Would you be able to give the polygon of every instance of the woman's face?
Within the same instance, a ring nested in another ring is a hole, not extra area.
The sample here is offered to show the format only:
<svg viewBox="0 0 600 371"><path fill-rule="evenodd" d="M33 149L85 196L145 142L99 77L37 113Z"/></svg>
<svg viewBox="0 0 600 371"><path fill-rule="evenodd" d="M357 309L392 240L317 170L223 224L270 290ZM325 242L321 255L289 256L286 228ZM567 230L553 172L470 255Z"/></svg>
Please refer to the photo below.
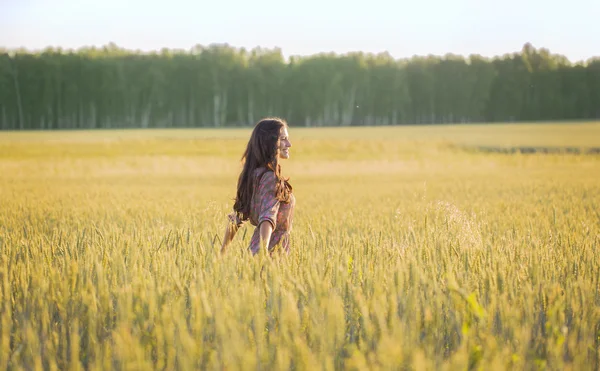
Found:
<svg viewBox="0 0 600 371"><path fill-rule="evenodd" d="M279 139L278 144L279 142L278 150L279 148L279 158L282 159L288 159L290 156L290 148L292 145L290 141L289 142L289 137L288 132L286 127L282 127L280 131Z"/></svg>

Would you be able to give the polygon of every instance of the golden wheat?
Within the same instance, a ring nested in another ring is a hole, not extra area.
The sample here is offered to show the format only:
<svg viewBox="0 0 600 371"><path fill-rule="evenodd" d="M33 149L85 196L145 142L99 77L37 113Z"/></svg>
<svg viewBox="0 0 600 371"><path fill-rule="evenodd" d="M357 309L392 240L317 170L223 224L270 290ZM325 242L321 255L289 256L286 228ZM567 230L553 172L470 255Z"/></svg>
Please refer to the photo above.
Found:
<svg viewBox="0 0 600 371"><path fill-rule="evenodd" d="M600 124L574 124L318 129L290 129L293 158L284 164L284 174L290 176L297 199L291 255L252 256L245 251L252 231L249 225L242 228L224 257L217 250L234 194L240 156L250 130L175 130L21 133L2 133L0 142L0 369L18 370L137 369L181 370L198 369L446 369L600 369L600 155L479 153L462 146L600 146Z"/></svg>

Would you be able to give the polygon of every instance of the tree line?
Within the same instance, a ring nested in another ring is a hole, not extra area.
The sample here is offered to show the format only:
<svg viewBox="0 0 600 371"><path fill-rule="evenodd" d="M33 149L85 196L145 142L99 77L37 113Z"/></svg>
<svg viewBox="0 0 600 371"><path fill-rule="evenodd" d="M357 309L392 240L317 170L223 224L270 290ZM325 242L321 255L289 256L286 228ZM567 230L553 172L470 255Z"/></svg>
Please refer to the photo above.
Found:
<svg viewBox="0 0 600 371"><path fill-rule="evenodd" d="M386 53L376 54L355 53L284 57L280 49L242 49L223 44L195 47L187 51L166 49L150 53L131 51L110 44L101 48L84 48L76 51L48 48L39 52L0 49L0 130L124 128L218 127L251 125L264 116L282 116L293 126L326 126L381 125L595 119L600 118L600 58L593 58L584 63L572 63L564 57L526 43L520 52L488 59L477 55L466 57L453 55L416 57L398 60Z"/></svg>

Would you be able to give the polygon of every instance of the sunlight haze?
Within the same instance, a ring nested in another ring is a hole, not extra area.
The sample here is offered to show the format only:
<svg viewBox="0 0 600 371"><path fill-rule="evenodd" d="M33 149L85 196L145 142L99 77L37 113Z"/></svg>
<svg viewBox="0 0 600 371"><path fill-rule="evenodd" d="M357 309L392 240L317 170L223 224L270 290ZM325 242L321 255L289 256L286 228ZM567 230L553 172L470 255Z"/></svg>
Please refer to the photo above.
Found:
<svg viewBox="0 0 600 371"><path fill-rule="evenodd" d="M267 48L280 47L285 55L308 55L323 52L344 53L354 51L377 53L386 51L396 58L406 58L414 55L477 54L490 57L519 51L526 42L565 56L573 62L600 55L600 2L593 0L575 0L568 2L568 8L561 2L507 0L502 2L467 0L392 1L374 0L366 2L307 0L301 3L263 0L255 1L213 1L209 2L176 0L164 2L134 0L126 2L114 0L92 1L59 0L55 1L31 0L0 0L0 47L39 50L49 46L71 49L94 45L98 47L112 42L127 49L149 51L163 48L188 50L196 44L226 43L235 47L250 49L259 46Z"/></svg>

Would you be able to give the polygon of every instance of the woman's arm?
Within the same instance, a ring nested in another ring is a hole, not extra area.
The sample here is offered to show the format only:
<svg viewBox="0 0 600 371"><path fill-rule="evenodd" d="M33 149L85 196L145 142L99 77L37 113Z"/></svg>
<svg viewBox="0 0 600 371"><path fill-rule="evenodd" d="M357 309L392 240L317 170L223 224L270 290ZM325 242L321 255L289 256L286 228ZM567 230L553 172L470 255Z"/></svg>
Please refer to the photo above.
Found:
<svg viewBox="0 0 600 371"><path fill-rule="evenodd" d="M268 221L264 221L260 224L259 228L260 238L260 243L262 249L263 247L267 253L268 251L270 241L273 230L273 228L272 223Z"/></svg>
<svg viewBox="0 0 600 371"><path fill-rule="evenodd" d="M226 227L222 243L221 249L221 253L225 252L226 248L233 239L239 228L239 224L235 222L235 221L232 216L233 215L229 215L228 220L229 221Z"/></svg>

